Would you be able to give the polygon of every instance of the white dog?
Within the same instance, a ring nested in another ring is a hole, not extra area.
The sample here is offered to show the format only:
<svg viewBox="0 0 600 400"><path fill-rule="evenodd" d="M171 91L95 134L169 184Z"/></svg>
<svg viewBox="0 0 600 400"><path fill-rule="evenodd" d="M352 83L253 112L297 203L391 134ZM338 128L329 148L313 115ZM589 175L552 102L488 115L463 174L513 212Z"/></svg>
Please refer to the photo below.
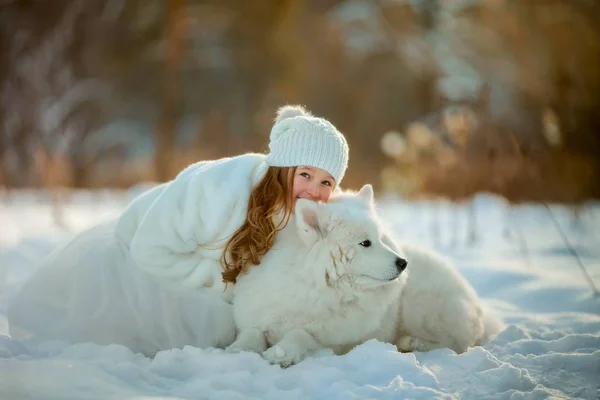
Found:
<svg viewBox="0 0 600 400"><path fill-rule="evenodd" d="M459 353L478 343L483 335L482 312L475 292L461 276L445 261L417 248L406 252L384 235L375 214L372 187L366 184L358 193L339 194L326 205L300 199L296 203L295 215L280 233L273 248L267 253L258 266L252 266L235 284L233 307L238 334L235 342L226 349L231 352L250 351L261 353L270 362L286 366L299 362L312 352L322 348L331 348L337 354L343 354L355 346L370 339L393 343L402 351L423 350L439 347L450 347ZM409 263L408 278L402 272L407 264L405 256Z"/></svg>

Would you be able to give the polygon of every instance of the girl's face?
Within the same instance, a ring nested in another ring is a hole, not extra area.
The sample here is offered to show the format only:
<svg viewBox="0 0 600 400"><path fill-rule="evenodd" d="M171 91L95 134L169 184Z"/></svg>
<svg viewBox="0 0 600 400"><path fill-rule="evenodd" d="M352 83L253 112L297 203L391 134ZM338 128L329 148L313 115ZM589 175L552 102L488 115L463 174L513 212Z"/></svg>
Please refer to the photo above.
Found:
<svg viewBox="0 0 600 400"><path fill-rule="evenodd" d="M336 183L332 176L327 172L319 168L307 166L297 166L293 182L293 195L294 201L299 198L309 199L310 200L327 202L331 194L335 187Z"/></svg>

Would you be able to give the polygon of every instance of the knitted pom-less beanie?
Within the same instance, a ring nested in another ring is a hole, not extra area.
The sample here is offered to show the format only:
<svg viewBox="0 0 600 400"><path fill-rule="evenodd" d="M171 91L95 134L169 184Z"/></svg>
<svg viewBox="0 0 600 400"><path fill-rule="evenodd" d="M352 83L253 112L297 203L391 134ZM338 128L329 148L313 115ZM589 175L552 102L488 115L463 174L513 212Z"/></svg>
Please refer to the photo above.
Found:
<svg viewBox="0 0 600 400"><path fill-rule="evenodd" d="M326 119L315 117L301 106L288 105L279 108L275 122L270 134L269 153L266 158L267 165L280 167L309 166L316 167L327 171L335 180L338 187L347 169L349 148L344 136Z"/></svg>

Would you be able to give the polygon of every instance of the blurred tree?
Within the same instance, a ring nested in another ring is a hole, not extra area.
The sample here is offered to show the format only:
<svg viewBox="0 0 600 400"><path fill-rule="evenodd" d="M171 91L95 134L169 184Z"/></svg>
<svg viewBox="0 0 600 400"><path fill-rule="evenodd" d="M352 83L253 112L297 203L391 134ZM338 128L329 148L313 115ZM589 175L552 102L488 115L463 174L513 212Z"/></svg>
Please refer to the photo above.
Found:
<svg viewBox="0 0 600 400"><path fill-rule="evenodd" d="M230 103L233 107L229 111L232 116L232 127L231 131L234 135L234 147L242 151L256 151L262 143L262 135L258 135L256 121L257 116L272 82L277 82L282 75L282 57L291 56L291 52L282 53L282 48L277 45L277 37L285 28L286 14L301 0L264 0L260 2L248 2L228 1L219 3L234 11L234 17L230 28L227 33L228 46L232 49L232 59L234 71L233 80L235 87Z"/></svg>
<svg viewBox="0 0 600 400"><path fill-rule="evenodd" d="M172 165L176 139L176 130L177 122L181 117L181 65L184 49L185 24L184 15L185 0L167 0L167 21L163 84L164 88L162 107L162 115L159 123L155 147L155 158L156 178L160 181L165 181L172 178Z"/></svg>
<svg viewBox="0 0 600 400"><path fill-rule="evenodd" d="M274 110L284 102L303 103L316 114L329 118L346 134L352 151L346 186L353 187L378 178L385 164L377 143L384 132L393 130L404 132L423 125L439 140L440 153L435 167L422 169L434 175L449 196L462 196L467 189L453 185L443 168L463 161L461 172L477 188L497 191L515 197L548 196L562 185L576 198L600 194L600 118L596 112L600 105L600 2L543 0L537 2L509 0L375 2L368 0L264 0L249 2L229 0L84 0L75 2L56 0L50 10L45 2L17 0L0 5L0 121L0 164L4 162L3 181L34 185L32 155L38 146L67 159L75 185L107 184L124 185L143 179L167 179L189 162L250 151L265 151ZM461 80L476 88L488 81L492 93L484 105L475 103L459 89ZM558 146L548 136L550 131L561 140Z"/></svg>

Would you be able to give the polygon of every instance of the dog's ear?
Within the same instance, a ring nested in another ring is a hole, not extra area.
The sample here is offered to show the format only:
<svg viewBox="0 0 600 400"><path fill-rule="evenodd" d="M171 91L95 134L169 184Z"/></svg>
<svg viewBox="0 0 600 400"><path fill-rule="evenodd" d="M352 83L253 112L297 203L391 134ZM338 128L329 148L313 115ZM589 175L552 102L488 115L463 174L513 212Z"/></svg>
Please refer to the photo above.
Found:
<svg viewBox="0 0 600 400"><path fill-rule="evenodd" d="M298 199L295 208L296 221L299 233L303 240L307 243L313 243L326 235L325 226L328 216L328 211L324 205L307 199Z"/></svg>
<svg viewBox="0 0 600 400"><path fill-rule="evenodd" d="M358 196L362 198L365 202L365 203L369 205L373 204L374 200L374 194L372 186L369 184L365 184L360 190L357 195Z"/></svg>

